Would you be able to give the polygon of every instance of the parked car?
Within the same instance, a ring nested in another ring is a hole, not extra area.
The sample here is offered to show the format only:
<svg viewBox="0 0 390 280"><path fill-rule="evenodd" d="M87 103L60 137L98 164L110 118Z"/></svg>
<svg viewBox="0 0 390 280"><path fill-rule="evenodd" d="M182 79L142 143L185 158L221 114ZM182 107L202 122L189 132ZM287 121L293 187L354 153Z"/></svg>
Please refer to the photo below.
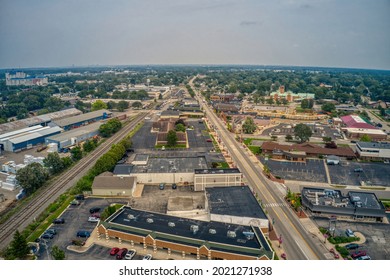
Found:
<svg viewBox="0 0 390 280"><path fill-rule="evenodd" d="M117 254L120 249L116 247L113 247L110 251L110 255L114 256L115 255Z"/></svg>
<svg viewBox="0 0 390 280"><path fill-rule="evenodd" d="M73 239L71 242L72 245L79 246L84 246L85 244L85 240L77 239Z"/></svg>
<svg viewBox="0 0 390 280"><path fill-rule="evenodd" d="M100 219L100 213L96 212L96 213L91 214L91 217L95 217Z"/></svg>
<svg viewBox="0 0 390 280"><path fill-rule="evenodd" d="M367 255L363 255L365 256L361 256L357 258L355 259L357 260L371 260L371 257Z"/></svg>
<svg viewBox="0 0 390 280"><path fill-rule="evenodd" d="M92 214L100 211L100 208L98 207L94 207L92 208L88 211Z"/></svg>
<svg viewBox="0 0 390 280"><path fill-rule="evenodd" d="M164 190L165 184L164 183L160 183L159 188L160 190Z"/></svg>
<svg viewBox="0 0 390 280"><path fill-rule="evenodd" d="M212 142L212 139L208 138L210 139L205 140L208 142Z"/></svg>
<svg viewBox="0 0 390 280"><path fill-rule="evenodd" d="M143 259L144 260L152 260L152 255L150 254L148 254L144 256Z"/></svg>
<svg viewBox="0 0 390 280"><path fill-rule="evenodd" d="M355 167L354 172L363 172L363 169L361 168L356 168Z"/></svg>
<svg viewBox="0 0 390 280"><path fill-rule="evenodd" d="M90 233L89 231L85 231L81 230L83 231L78 231L76 235L78 236L76 237L82 237L86 238L90 237Z"/></svg>
<svg viewBox="0 0 390 280"><path fill-rule="evenodd" d="M133 259L136 254L136 250L134 249L130 249L126 255L125 254L125 259L128 260L129 260Z"/></svg>
<svg viewBox="0 0 390 280"><path fill-rule="evenodd" d="M351 257L355 259L359 257L366 256L366 251L356 251L353 253L351 253Z"/></svg>
<svg viewBox="0 0 390 280"><path fill-rule="evenodd" d="M345 247L346 249L351 250L358 249L359 247L359 245L355 243L349 243L351 244L347 244Z"/></svg>
<svg viewBox="0 0 390 280"><path fill-rule="evenodd" d="M172 184L172 189L177 189L177 184L175 183Z"/></svg>
<svg viewBox="0 0 390 280"><path fill-rule="evenodd" d="M88 219L88 222L98 222L101 220L99 218L92 216L91 215Z"/></svg>
<svg viewBox="0 0 390 280"><path fill-rule="evenodd" d="M53 239L54 235L48 232L44 232L41 236L42 239Z"/></svg>
<svg viewBox="0 0 390 280"><path fill-rule="evenodd" d="M126 248L123 248L119 250L116 255L116 259L120 260L124 258L126 255L128 251Z"/></svg>
<svg viewBox="0 0 390 280"><path fill-rule="evenodd" d="M347 229L346 232L345 232L348 237L355 237L354 233L351 229Z"/></svg>
<svg viewBox="0 0 390 280"><path fill-rule="evenodd" d="M58 218L52 221L54 222L52 223L57 224L64 224L65 223L65 219L63 218Z"/></svg>
<svg viewBox="0 0 390 280"><path fill-rule="evenodd" d="M56 235L57 231L55 228L50 228L46 230L45 233L49 233L53 235Z"/></svg>
<svg viewBox="0 0 390 280"><path fill-rule="evenodd" d="M85 196L82 194L78 194L80 195L76 195L75 198L77 200L85 200Z"/></svg>
<svg viewBox="0 0 390 280"><path fill-rule="evenodd" d="M74 205L75 206L80 205L80 202L78 200L74 200L70 202L70 205Z"/></svg>

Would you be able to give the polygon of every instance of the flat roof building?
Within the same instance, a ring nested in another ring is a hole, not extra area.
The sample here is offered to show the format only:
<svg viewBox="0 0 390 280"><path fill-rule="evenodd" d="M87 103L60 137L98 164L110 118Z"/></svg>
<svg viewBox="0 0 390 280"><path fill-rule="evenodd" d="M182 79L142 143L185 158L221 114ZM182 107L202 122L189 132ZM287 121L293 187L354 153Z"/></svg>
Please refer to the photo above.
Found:
<svg viewBox="0 0 390 280"><path fill-rule="evenodd" d="M358 154L360 158L372 160L378 159L381 160L390 159L390 143L374 142L357 142L356 145L356 151Z"/></svg>
<svg viewBox="0 0 390 280"><path fill-rule="evenodd" d="M64 119L54 121L55 125L56 124L65 130L69 130L72 129L89 124L93 122L94 122L107 119L107 118L111 117L112 113L110 111L106 110L99 110L76 116L75 116Z"/></svg>
<svg viewBox="0 0 390 280"><path fill-rule="evenodd" d="M344 217L348 219L361 220L371 220L379 222L382 222L386 215L385 209L382 203L376 197L375 193L350 191L350 192L344 194L338 190L334 190L318 188L310 188L304 187L301 192L302 204L306 209L310 210L313 215L320 216L330 216L335 215L339 217Z"/></svg>
<svg viewBox="0 0 390 280"><path fill-rule="evenodd" d="M255 225L263 230L263 232L268 232L269 223L266 215L248 186L232 186L220 187L216 186L206 188L206 203L208 206L210 214L210 220L228 223L244 225L248 226Z"/></svg>
<svg viewBox="0 0 390 280"><path fill-rule="evenodd" d="M58 149L66 148L71 146L76 145L93 137L98 135L99 133L99 128L102 123L98 122L88 125L84 126L68 131L64 132L60 134L54 135L46 138L45 142L48 144L49 143L56 143L58 147Z"/></svg>
<svg viewBox="0 0 390 280"><path fill-rule="evenodd" d="M222 186L220 187L229 186L241 186L242 182L242 174L238 168L224 169L219 169L213 168L215 169L195 169L194 172L195 173L194 178L194 191L204 191L207 187Z"/></svg>
<svg viewBox="0 0 390 280"><path fill-rule="evenodd" d="M120 238L120 240L131 243L143 244L145 248L149 247L156 251L161 250L166 251L168 255L172 252L178 252L184 256L191 254L194 255L199 259L203 259L262 260L266 260L273 259L274 253L261 230L256 226L246 226L217 222L211 222L182 218L133 209L129 207L124 206L105 221L98 226L98 233L100 237L108 240L112 238Z"/></svg>
<svg viewBox="0 0 390 280"><path fill-rule="evenodd" d="M40 144L45 143L45 138L59 133L63 130L61 128L56 126L54 127L43 127L40 125L36 126L19 130L0 135L0 150L3 150L11 152L17 152L22 150L31 148L36 145Z"/></svg>
<svg viewBox="0 0 390 280"><path fill-rule="evenodd" d="M388 139L387 138L387 134L383 131L379 129L375 129L355 128L342 128L342 129L348 138L355 139L359 139L363 136L365 135L369 136L372 140L376 141L380 141Z"/></svg>

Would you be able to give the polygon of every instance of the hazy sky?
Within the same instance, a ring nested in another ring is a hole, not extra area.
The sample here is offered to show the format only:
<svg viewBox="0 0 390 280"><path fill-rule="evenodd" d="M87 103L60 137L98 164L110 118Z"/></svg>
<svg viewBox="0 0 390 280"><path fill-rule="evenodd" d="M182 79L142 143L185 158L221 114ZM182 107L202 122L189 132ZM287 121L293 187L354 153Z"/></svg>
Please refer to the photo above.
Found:
<svg viewBox="0 0 390 280"><path fill-rule="evenodd" d="M292 65L390 69L390 0L207 0L0 0L0 68L62 66L154 64L243 64Z"/></svg>

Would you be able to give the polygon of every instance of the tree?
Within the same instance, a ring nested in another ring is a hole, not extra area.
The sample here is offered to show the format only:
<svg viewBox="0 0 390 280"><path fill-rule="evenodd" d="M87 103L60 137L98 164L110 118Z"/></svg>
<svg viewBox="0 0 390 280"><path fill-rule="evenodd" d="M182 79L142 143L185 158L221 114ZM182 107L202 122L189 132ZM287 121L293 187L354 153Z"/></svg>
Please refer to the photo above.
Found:
<svg viewBox="0 0 390 280"><path fill-rule="evenodd" d="M133 102L131 106L134 108L142 108L142 103L138 101L134 101L136 102Z"/></svg>
<svg viewBox="0 0 390 280"><path fill-rule="evenodd" d="M64 169L66 169L71 166L73 162L71 158L68 156L66 157L61 158L62 164L63 162Z"/></svg>
<svg viewBox="0 0 390 280"><path fill-rule="evenodd" d="M57 260L64 260L65 258L65 252L58 247L59 246L54 245L51 250L51 254L54 259Z"/></svg>
<svg viewBox="0 0 390 280"><path fill-rule="evenodd" d="M309 126L308 126L304 124L297 124L294 129L294 136L302 143L308 141L311 136L312 136L312 132Z"/></svg>
<svg viewBox="0 0 390 280"><path fill-rule="evenodd" d="M41 164L34 162L21 169L17 171L16 175L16 179L19 183L19 184L26 192L26 194L31 194L34 192L43 185L50 175L48 173Z"/></svg>
<svg viewBox="0 0 390 280"><path fill-rule="evenodd" d="M44 107L50 111L51 112L53 112L61 110L64 106L64 101L56 97L49 97L51 98L47 99L44 105Z"/></svg>
<svg viewBox="0 0 390 280"><path fill-rule="evenodd" d="M255 132L257 128L252 118L251 117L247 117L242 126L242 129L244 133L249 134L253 134L253 132Z"/></svg>
<svg viewBox="0 0 390 280"><path fill-rule="evenodd" d="M64 169L64 166L62 161L57 152L52 152L54 153L49 153L47 157L43 160L44 165L49 169L51 174L56 174L60 172Z"/></svg>
<svg viewBox="0 0 390 280"><path fill-rule="evenodd" d="M117 105L117 107L118 111L123 112L127 109L129 108L129 103L126 101L119 101Z"/></svg>
<svg viewBox="0 0 390 280"><path fill-rule="evenodd" d="M17 259L21 260L25 259L30 252L30 250L28 246L26 238L17 230L16 231L13 238L13 239L10 244L7 254L7 259Z"/></svg>
<svg viewBox="0 0 390 280"><path fill-rule="evenodd" d="M332 141L332 138L330 137L324 137L322 138L323 142L327 143Z"/></svg>
<svg viewBox="0 0 390 280"><path fill-rule="evenodd" d="M95 111L103 109L107 109L107 104L101 100L97 100L93 103L92 103L91 107L91 111Z"/></svg>
<svg viewBox="0 0 390 280"><path fill-rule="evenodd" d="M175 126L175 130L178 131L186 132L185 131L185 126L183 124L179 123Z"/></svg>
<svg viewBox="0 0 390 280"><path fill-rule="evenodd" d="M178 139L176 131L172 130L170 130L169 132L168 130L167 137L167 145L172 147L176 145Z"/></svg>
<svg viewBox="0 0 390 280"><path fill-rule="evenodd" d="M122 124L118 119L114 118L112 119L110 119L107 123L103 124L99 127L99 133L104 137L109 137L113 134L120 130L122 126Z"/></svg>
<svg viewBox="0 0 390 280"><path fill-rule="evenodd" d="M288 134L285 136L286 141L288 142L292 140L293 139L292 135Z"/></svg>
<svg viewBox="0 0 390 280"><path fill-rule="evenodd" d="M71 157L73 161L77 161L81 159L82 157L82 152L80 147L79 146L75 146L77 147L72 148L70 152L71 153Z"/></svg>
<svg viewBox="0 0 390 280"><path fill-rule="evenodd" d="M88 153L94 150L97 146L97 142L92 140L87 140L83 145L83 150Z"/></svg>
<svg viewBox="0 0 390 280"><path fill-rule="evenodd" d="M276 141L278 137L276 135L272 135L271 137L272 141Z"/></svg>
<svg viewBox="0 0 390 280"><path fill-rule="evenodd" d="M326 103L321 106L322 111L329 112L331 112L335 110L335 105L332 103Z"/></svg>
<svg viewBox="0 0 390 280"><path fill-rule="evenodd" d="M301 108L304 109L308 109L309 107L309 103L308 99L303 99L301 102Z"/></svg>
<svg viewBox="0 0 390 280"><path fill-rule="evenodd" d="M360 138L360 141L365 142L371 142L372 140L372 139L369 135L365 134Z"/></svg>

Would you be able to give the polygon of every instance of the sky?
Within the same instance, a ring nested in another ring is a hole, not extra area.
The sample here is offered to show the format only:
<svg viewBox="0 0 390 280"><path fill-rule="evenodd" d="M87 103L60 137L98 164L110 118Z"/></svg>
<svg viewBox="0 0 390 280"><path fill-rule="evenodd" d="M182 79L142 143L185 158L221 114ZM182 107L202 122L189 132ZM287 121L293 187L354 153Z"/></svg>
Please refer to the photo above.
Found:
<svg viewBox="0 0 390 280"><path fill-rule="evenodd" d="M106 65L183 64L236 64L313 66L382 69L390 70L390 0L172 0L0 0L0 68L51 67Z"/></svg>

